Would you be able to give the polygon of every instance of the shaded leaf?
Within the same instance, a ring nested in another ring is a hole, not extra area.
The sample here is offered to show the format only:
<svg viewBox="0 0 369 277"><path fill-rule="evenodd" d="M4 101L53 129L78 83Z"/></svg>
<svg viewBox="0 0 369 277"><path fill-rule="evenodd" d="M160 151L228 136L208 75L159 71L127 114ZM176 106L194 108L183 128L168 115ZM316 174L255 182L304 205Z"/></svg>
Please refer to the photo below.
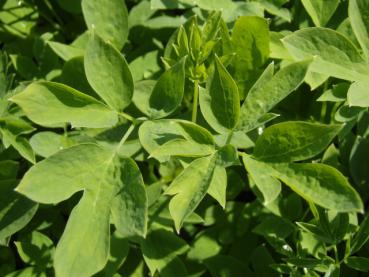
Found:
<svg viewBox="0 0 369 277"><path fill-rule="evenodd" d="M17 182L13 180L1 180L0 185L0 239L3 240L17 232L27 225L31 220L35 214L37 210L38 205L32 201L28 199L14 191L17 184Z"/></svg>

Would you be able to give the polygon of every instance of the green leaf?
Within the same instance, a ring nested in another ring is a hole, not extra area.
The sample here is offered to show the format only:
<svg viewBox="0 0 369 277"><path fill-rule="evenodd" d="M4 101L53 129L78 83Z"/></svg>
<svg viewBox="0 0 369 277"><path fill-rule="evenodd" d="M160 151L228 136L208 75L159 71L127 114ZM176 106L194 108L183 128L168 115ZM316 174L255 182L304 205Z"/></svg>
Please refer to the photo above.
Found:
<svg viewBox="0 0 369 277"><path fill-rule="evenodd" d="M85 21L89 30L93 30L106 41L109 41L119 49L121 49L127 40L129 30L128 27L128 13L127 8L124 1L116 0L82 0L82 9Z"/></svg>
<svg viewBox="0 0 369 277"><path fill-rule="evenodd" d="M17 182L13 180L1 180L0 183L0 240L3 240L17 232L26 226L31 220L37 211L38 205L32 201L14 191L17 184ZM3 170L3 165L5 164L1 164L1 169Z"/></svg>
<svg viewBox="0 0 369 277"><path fill-rule="evenodd" d="M149 103L148 105L146 104L149 108L147 115L152 118L156 119L164 117L170 114L176 110L181 104L184 92L185 78L185 65L186 57L184 57L176 64L168 70L162 74L156 83L150 95L146 94L147 99L142 98L142 100Z"/></svg>
<svg viewBox="0 0 369 277"><path fill-rule="evenodd" d="M265 63L269 56L269 29L267 20L261 17L249 16L242 16L237 19L233 28L231 40L233 50L236 54L235 62L231 66L230 71L236 82L239 89L240 97L242 100L246 96L248 91L256 80L261 72L260 71L261 66Z"/></svg>
<svg viewBox="0 0 369 277"><path fill-rule="evenodd" d="M349 84L345 83L338 83L337 85L333 85L333 88L325 91L317 100L318 101L323 101L338 102L342 102L346 101L348 90L350 86Z"/></svg>
<svg viewBox="0 0 369 277"><path fill-rule="evenodd" d="M10 57L14 66L16 70L23 78L28 79L33 79L38 76L39 76L39 69L35 63L30 57L19 55L11 55Z"/></svg>
<svg viewBox="0 0 369 277"><path fill-rule="evenodd" d="M115 225L117 229L117 233L121 236L127 237L136 235L144 237L146 236L147 228L147 210L148 206L147 201L147 197L141 173L135 162L129 158L124 158L120 163L120 168L121 172L120 181L121 183L119 189L111 203L111 207L112 221Z"/></svg>
<svg viewBox="0 0 369 277"><path fill-rule="evenodd" d="M254 146L254 143L248 135L243 132L239 131L234 131L232 135L231 139L229 143L230 144L234 146L238 149L245 149L250 148ZM216 142L216 144L221 146L226 144L227 143L227 139L229 139L229 134L225 133L226 134L220 134L214 135L214 138Z"/></svg>
<svg viewBox="0 0 369 277"><path fill-rule="evenodd" d="M279 180L270 175L268 168L264 164L253 159L246 155L242 155L244 165L252 180L255 184L257 188L257 192L260 192L258 196L260 197L264 205L271 203L278 197L281 192L281 184Z"/></svg>
<svg viewBox="0 0 369 277"><path fill-rule="evenodd" d="M348 103L350 106L361 107L369 107L369 93L368 89L369 83L369 78L368 81L361 81L352 83L348 91L347 95L347 99Z"/></svg>
<svg viewBox="0 0 369 277"><path fill-rule="evenodd" d="M71 59L64 63L59 81L60 82L75 89L95 98L100 99L99 95L93 89L88 82L84 66L84 56L79 56L81 57L76 57Z"/></svg>
<svg viewBox="0 0 369 277"><path fill-rule="evenodd" d="M303 4L306 10L312 19L314 23L317 27L325 26L328 22L334 13L339 4L340 0L302 0L302 4Z"/></svg>
<svg viewBox="0 0 369 277"><path fill-rule="evenodd" d="M45 271L39 268L33 267L26 267L26 268L12 272L6 275L6 277L47 277Z"/></svg>
<svg viewBox="0 0 369 277"><path fill-rule="evenodd" d="M2 8L0 12L0 18L2 22L2 37L23 38L31 33L36 24L36 20L39 15L36 8L31 5L21 5L15 0L8 0L3 3Z"/></svg>
<svg viewBox="0 0 369 277"><path fill-rule="evenodd" d="M330 166L322 164L287 164L281 163L279 164L268 164L274 171L270 174L279 179L303 198L325 208L340 212L362 212L363 208L363 204L359 195L351 186L341 172Z"/></svg>
<svg viewBox="0 0 369 277"><path fill-rule="evenodd" d="M305 82L310 86L311 90L314 90L325 83L328 80L329 76L330 75L326 75L310 71L309 71L306 76L305 78Z"/></svg>
<svg viewBox="0 0 369 277"><path fill-rule="evenodd" d="M335 243L332 239L331 235L325 230L319 226L315 224L308 223L302 222L296 222L297 225L306 233L312 235L321 242L326 243L333 244Z"/></svg>
<svg viewBox="0 0 369 277"><path fill-rule="evenodd" d="M328 271L329 266L334 263L334 261L330 259L322 259L304 258L291 258L287 259L287 262L292 264L298 267L305 268L313 269L325 272L326 271Z"/></svg>
<svg viewBox="0 0 369 277"><path fill-rule="evenodd" d="M52 267L52 261L55 249L52 240L45 235L39 232L35 231L25 236L19 241L14 242L17 248L19 254L21 258L25 263L30 265L34 265L38 267Z"/></svg>
<svg viewBox="0 0 369 277"><path fill-rule="evenodd" d="M327 125L315 123L311 123L300 121L290 121L276 124L266 129L256 142L253 154L257 159L269 162L289 162L305 160L312 158L326 149L332 140L339 132L342 129L340 125Z"/></svg>
<svg viewBox="0 0 369 277"><path fill-rule="evenodd" d="M71 13L78 14L82 13L81 12L81 0L57 0L58 4L65 10Z"/></svg>
<svg viewBox="0 0 369 277"><path fill-rule="evenodd" d="M150 0L151 9L155 10L160 9L183 9L188 7L187 1L185 0L184 1L178 0Z"/></svg>
<svg viewBox="0 0 369 277"><path fill-rule="evenodd" d="M170 213L174 221L177 232L180 230L185 219L194 211L206 194L213 178L216 164L217 155L211 155L213 156L196 159L178 175L165 192L168 195L174 195L169 204Z"/></svg>
<svg viewBox="0 0 369 277"><path fill-rule="evenodd" d="M218 277L237 277L252 276L253 274L247 266L247 265L243 263L239 260L231 256L227 255L216 255L205 260L204 263L211 273L211 276Z"/></svg>
<svg viewBox="0 0 369 277"><path fill-rule="evenodd" d="M369 58L369 0L350 0L348 10L350 22L354 33L367 59Z"/></svg>
<svg viewBox="0 0 369 277"><path fill-rule="evenodd" d="M122 265L126 259L129 253L129 242L127 238L123 238L116 233L118 232L114 232L111 236L110 241L110 253L108 261L104 269L95 276L98 277L114 276L114 275Z"/></svg>
<svg viewBox="0 0 369 277"><path fill-rule="evenodd" d="M212 128L220 133L227 133L235 127L239 119L240 102L237 85L220 61L218 57L215 57L215 69L212 75L207 82L206 92L202 90L200 92L200 105L203 116Z"/></svg>
<svg viewBox="0 0 369 277"><path fill-rule="evenodd" d="M122 54L110 43L105 41L93 32L87 47L84 62L85 69L87 78L89 83L99 96L112 108L120 112L130 104L134 88L132 76L127 63Z"/></svg>
<svg viewBox="0 0 369 277"><path fill-rule="evenodd" d="M217 241L218 231L216 228L210 228L200 232L195 239L187 255L188 258L192 260L200 261L204 261L206 259L216 255L219 254L222 249L222 248L219 242Z"/></svg>
<svg viewBox="0 0 369 277"><path fill-rule="evenodd" d="M152 113L150 105L150 99L154 86L155 88L156 81L152 80L143 80L136 83L135 84L134 92L132 102L133 100L134 105L144 114L150 117L151 117L151 113Z"/></svg>
<svg viewBox="0 0 369 277"><path fill-rule="evenodd" d="M83 56L85 51L83 49L75 47L70 45L62 44L63 43L49 41L48 44L51 48L59 57L65 61L67 61L73 58Z"/></svg>
<svg viewBox="0 0 369 277"><path fill-rule="evenodd" d="M223 209L225 209L226 201L227 176L226 170L224 167L220 166L217 165L214 170L213 176L207 192L210 196L211 196L220 204Z"/></svg>
<svg viewBox="0 0 369 277"><path fill-rule="evenodd" d="M19 163L15 161L7 160L3 161L0 161L0 180L14 180L17 178L19 167Z"/></svg>
<svg viewBox="0 0 369 277"><path fill-rule="evenodd" d="M221 12L217 11L213 11L207 18L203 28L202 35L202 43L203 45L207 42L211 41L216 38L216 36L219 30L219 27L221 19Z"/></svg>
<svg viewBox="0 0 369 277"><path fill-rule="evenodd" d="M109 242L110 230L109 226L110 202L112 199L112 192L107 188L102 188L97 192L92 190L86 191L80 201L70 214L67 224L57 246L54 259L54 268L57 275L62 276L90 276L104 268L109 255ZM20 187L19 191L29 194L24 188Z"/></svg>
<svg viewBox="0 0 369 277"><path fill-rule="evenodd" d="M8 116L10 117L6 117L0 118L0 132L2 136L2 141L5 147L7 148L11 145L18 151L20 155L29 161L34 164L35 162L35 154L27 139L21 136L22 134L26 134L34 131L34 128L29 124L23 120L16 117Z"/></svg>
<svg viewBox="0 0 369 277"><path fill-rule="evenodd" d="M369 80L369 66L359 52L352 42L343 35L333 30L324 28L315 27L313 28L306 28L295 32L282 39L283 42L293 57L298 60L309 58L314 58L310 68L311 71L350 81Z"/></svg>
<svg viewBox="0 0 369 277"><path fill-rule="evenodd" d="M305 77L310 64L310 60L308 60L290 64L280 70L274 75L274 65L270 64L251 89L247 96L247 97L241 108L240 115L240 120L236 128L237 130L241 130L247 132L259 126L262 118L270 110L292 92L298 88L303 81Z"/></svg>
<svg viewBox="0 0 369 277"><path fill-rule="evenodd" d="M364 272L368 272L369 270L369 259L365 257L356 257L352 256L354 257L348 257L345 262L346 265L351 268L356 270Z"/></svg>
<svg viewBox="0 0 369 277"><path fill-rule="evenodd" d="M270 215L263 219L261 223L256 226L252 231L253 232L257 234L261 235L265 237L273 237L285 239L286 238L295 230L295 226L290 222L287 220L283 218L272 215Z"/></svg>
<svg viewBox="0 0 369 277"><path fill-rule="evenodd" d="M216 10L226 10L232 7L234 3L230 0L221 0L215 1L203 0L199 0L195 2L199 8L206 10L211 10L209 11ZM190 2L187 0L181 0L184 2Z"/></svg>
<svg viewBox="0 0 369 277"><path fill-rule="evenodd" d="M339 122L345 123L352 122L357 119L360 113L365 109L361 107L349 106L347 103L347 102L339 108L334 116L334 119Z"/></svg>
<svg viewBox="0 0 369 277"><path fill-rule="evenodd" d="M179 258L178 256L185 253L188 249L188 246L185 241L171 232L163 229L155 229L149 233L146 239L141 241L141 247L144 259L152 275L156 272L160 272L160 276L166 277L175 276L183 277L188 276L186 268L183 262Z"/></svg>
<svg viewBox="0 0 369 277"><path fill-rule="evenodd" d="M369 183L369 165L366 161L369 154L369 140L360 136L357 136L354 142L351 146L349 157L349 164L350 174L356 185L358 189L363 195L364 200L367 196L367 187Z"/></svg>
<svg viewBox="0 0 369 277"><path fill-rule="evenodd" d="M101 270L106 264L109 253L109 235L110 216L118 231L126 235L137 235L144 236L146 232L147 212L147 200L142 178L138 169L134 162L128 158L119 158L114 151L103 148L94 144L81 144L61 151L38 163L27 172L16 190L37 202L48 204L60 202L69 198L78 191L84 190L81 200L71 213L66 227L56 249L54 265L57 274L61 276L89 276ZM118 213L123 217L117 218Z"/></svg>
<svg viewBox="0 0 369 277"><path fill-rule="evenodd" d="M282 5L287 1L281 0L274 1L264 0L260 0L261 5L263 6L268 13L275 15L287 21L287 22L291 22L291 18L292 16L290 10L287 8L283 8Z"/></svg>
<svg viewBox="0 0 369 277"><path fill-rule="evenodd" d="M143 147L148 153L152 153L155 149L169 141L173 139L184 139L179 128L178 124L176 124L174 120L164 119L162 120L150 121L146 121L140 126L139 133L139 138L141 143Z"/></svg>
<svg viewBox="0 0 369 277"><path fill-rule="evenodd" d="M140 126L139 133L140 142L145 149L150 155L152 157L154 157L160 161L165 161L171 156L195 157L208 155L215 152L215 144L211 133L204 128L191 122L182 120L165 120L147 121Z"/></svg>
<svg viewBox="0 0 369 277"><path fill-rule="evenodd" d="M65 148L67 148L75 144L72 138L67 137L53 132L46 131L44 132L39 132L32 136L30 140L30 144L32 148L35 152L38 155L45 158L48 157Z"/></svg>
<svg viewBox="0 0 369 277"><path fill-rule="evenodd" d="M37 82L30 85L22 92L9 99L20 106L24 111L29 119L40 125L48 127L64 127L66 123L71 123L73 127L87 127L94 128L113 127L117 122L117 114L111 110L102 103L89 96L82 93L72 88L62 84L50 82Z"/></svg>
<svg viewBox="0 0 369 277"><path fill-rule="evenodd" d="M361 223L359 229L352 240L351 243L350 253L353 254L354 254L360 250L368 240L369 238L369 215L366 215L364 219Z"/></svg>
<svg viewBox="0 0 369 277"><path fill-rule="evenodd" d="M146 53L145 55L137 57L137 58L130 62L129 67L134 81L139 81L144 79L148 79L154 77L161 69L161 68L158 61L158 57L159 55L157 50ZM137 83L135 86L135 92L137 89ZM141 2L144 3L146 2Z"/></svg>
<svg viewBox="0 0 369 277"><path fill-rule="evenodd" d="M286 34L285 34L282 32L275 32L271 31L270 34L270 58L279 59L284 59L288 60L292 59L289 53L286 48L283 44L281 40L282 39L283 39Z"/></svg>
<svg viewBox="0 0 369 277"><path fill-rule="evenodd" d="M191 157L200 157L205 156L211 154L215 152L214 145L201 144L183 139L175 139L169 141L157 148L151 153L150 157L156 158L160 161L166 159L164 158L170 156Z"/></svg>

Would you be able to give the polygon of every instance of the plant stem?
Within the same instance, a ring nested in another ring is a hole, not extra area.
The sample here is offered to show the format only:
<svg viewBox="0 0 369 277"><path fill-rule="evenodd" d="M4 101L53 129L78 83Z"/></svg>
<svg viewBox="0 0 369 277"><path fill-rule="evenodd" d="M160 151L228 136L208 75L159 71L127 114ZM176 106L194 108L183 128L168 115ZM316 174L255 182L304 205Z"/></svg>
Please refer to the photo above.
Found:
<svg viewBox="0 0 369 277"><path fill-rule="evenodd" d="M131 122L136 124L136 122L137 122L135 118L126 113L122 112L120 112L117 114L129 121L131 121Z"/></svg>
<svg viewBox="0 0 369 277"><path fill-rule="evenodd" d="M230 143L233 135L233 131L234 130L230 131L227 137L225 144L226 145Z"/></svg>
<svg viewBox="0 0 369 277"><path fill-rule="evenodd" d="M336 245L333 246L333 247L335 258L336 264L340 265L338 264L340 264L338 252Z"/></svg>
<svg viewBox="0 0 369 277"><path fill-rule="evenodd" d="M65 132L63 134L65 138L68 138L68 124L64 124L63 131Z"/></svg>
<svg viewBox="0 0 369 277"><path fill-rule="evenodd" d="M126 132L120 141L117 147L117 149L118 151L121 147L126 141L130 135L133 131L136 126L133 122Z"/></svg>
<svg viewBox="0 0 369 277"><path fill-rule="evenodd" d="M199 90L198 85L199 87L199 81L195 79L194 84L193 102L192 115L192 122L194 122L196 123L197 116L198 102L199 94Z"/></svg>

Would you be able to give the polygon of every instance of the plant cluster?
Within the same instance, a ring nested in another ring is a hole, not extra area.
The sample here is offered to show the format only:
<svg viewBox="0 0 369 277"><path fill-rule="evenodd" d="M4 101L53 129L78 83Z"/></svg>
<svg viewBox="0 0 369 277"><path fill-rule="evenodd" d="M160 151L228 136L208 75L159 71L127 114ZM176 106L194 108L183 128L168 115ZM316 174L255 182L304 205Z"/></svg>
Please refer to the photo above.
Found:
<svg viewBox="0 0 369 277"><path fill-rule="evenodd" d="M161 276L165 277L208 276L223 277L266 276L363 276L369 269L369 216L367 212L369 192L369 0L258 0L252 1L207 0L0 0L0 276L53 276L61 277L116 276Z"/></svg>

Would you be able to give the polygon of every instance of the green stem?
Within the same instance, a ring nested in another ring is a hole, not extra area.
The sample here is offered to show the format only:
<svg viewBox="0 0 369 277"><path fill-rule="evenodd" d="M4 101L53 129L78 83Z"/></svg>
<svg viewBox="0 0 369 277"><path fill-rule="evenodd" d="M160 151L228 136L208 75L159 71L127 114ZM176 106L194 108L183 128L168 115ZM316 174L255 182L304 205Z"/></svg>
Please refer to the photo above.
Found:
<svg viewBox="0 0 369 277"><path fill-rule="evenodd" d="M118 115L119 115L129 121L130 121L135 124L137 123L137 120L133 117L128 114L123 112L119 112Z"/></svg>
<svg viewBox="0 0 369 277"><path fill-rule="evenodd" d="M119 150L123 144L124 144L135 128L136 126L133 122L126 132L119 143L117 147L117 150Z"/></svg>
<svg viewBox="0 0 369 277"><path fill-rule="evenodd" d="M192 115L192 122L195 122L196 124L197 114L198 105L199 91L199 81L195 79L194 84L193 102Z"/></svg>
<svg viewBox="0 0 369 277"><path fill-rule="evenodd" d="M336 245L333 246L333 247L335 258L336 264L340 265L338 264L340 264L338 252Z"/></svg>
<svg viewBox="0 0 369 277"><path fill-rule="evenodd" d="M227 137L225 144L226 145L230 144L233 134L233 130L231 131L230 132Z"/></svg>
<svg viewBox="0 0 369 277"><path fill-rule="evenodd" d="M320 117L320 120L323 122L325 122L325 120L327 112L327 102L323 102L322 105Z"/></svg>
<svg viewBox="0 0 369 277"><path fill-rule="evenodd" d="M64 131L64 134L63 134L65 138L68 138L68 124L64 124L64 129L63 127Z"/></svg>

